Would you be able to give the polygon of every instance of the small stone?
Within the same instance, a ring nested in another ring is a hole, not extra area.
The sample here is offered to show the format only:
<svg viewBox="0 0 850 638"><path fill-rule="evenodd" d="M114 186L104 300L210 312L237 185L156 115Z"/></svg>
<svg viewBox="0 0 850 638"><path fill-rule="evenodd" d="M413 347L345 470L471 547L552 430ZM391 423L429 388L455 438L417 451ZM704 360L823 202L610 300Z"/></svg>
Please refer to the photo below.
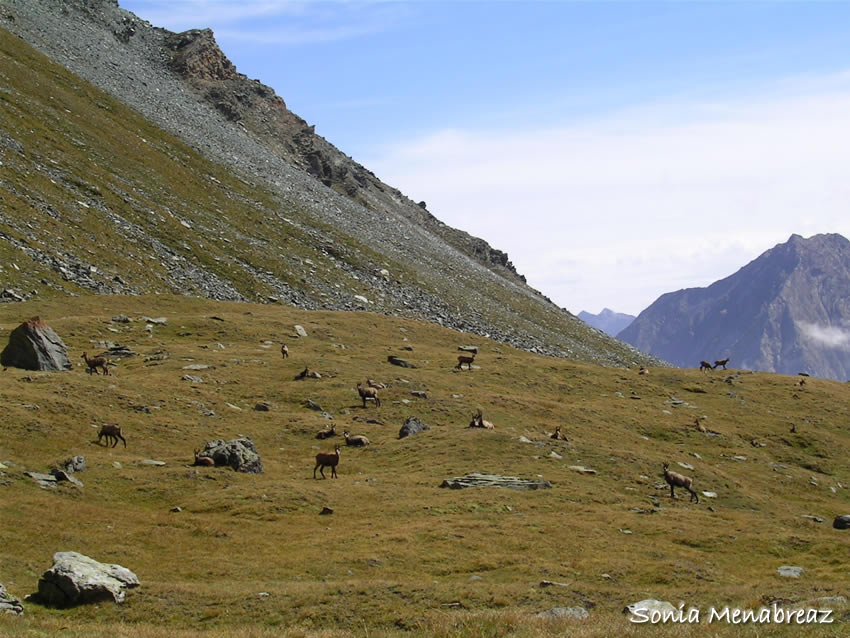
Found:
<svg viewBox="0 0 850 638"><path fill-rule="evenodd" d="M792 578L799 578L803 574L804 570L803 568L794 566L780 566L777 570L777 572L780 576Z"/></svg>
<svg viewBox="0 0 850 638"><path fill-rule="evenodd" d="M597 474L597 471L583 466L568 466L568 469L579 472L584 474L593 475Z"/></svg>
<svg viewBox="0 0 850 638"><path fill-rule="evenodd" d="M296 333L299 337L306 338L308 335L306 331L303 326L299 325L294 325L294 329Z"/></svg>
<svg viewBox="0 0 850 638"><path fill-rule="evenodd" d="M140 465L148 466L161 467L166 465L166 462L155 460L149 459L145 459L139 462Z"/></svg>
<svg viewBox="0 0 850 638"><path fill-rule="evenodd" d="M557 619L566 618L580 620L585 620L590 616L586 609L579 607L557 607L552 609L535 614L539 618Z"/></svg>
<svg viewBox="0 0 850 638"><path fill-rule="evenodd" d="M176 506L172 508L171 507L170 512L175 513L179 513L183 511L181 507L180 506Z"/></svg>
<svg viewBox="0 0 850 638"><path fill-rule="evenodd" d="M717 493L712 491L703 491L702 493L704 497L711 498L717 498Z"/></svg>
<svg viewBox="0 0 850 638"><path fill-rule="evenodd" d="M691 464L681 462L677 462L678 465L683 468L687 470L695 470L694 466L690 465Z"/></svg>
<svg viewBox="0 0 850 638"><path fill-rule="evenodd" d="M267 402L262 402L255 404L254 409L254 410L257 411L269 412L270 410L271 405Z"/></svg>
<svg viewBox="0 0 850 638"><path fill-rule="evenodd" d="M806 518L813 521L817 523L823 523L824 519L821 517L813 515L805 514L800 517Z"/></svg>
<svg viewBox="0 0 850 638"><path fill-rule="evenodd" d="M563 456L554 451L551 451L549 455L551 458L558 459L563 459Z"/></svg>
<svg viewBox="0 0 850 638"><path fill-rule="evenodd" d="M331 508L326 506L320 511L320 515L330 515L334 513L334 510Z"/></svg>

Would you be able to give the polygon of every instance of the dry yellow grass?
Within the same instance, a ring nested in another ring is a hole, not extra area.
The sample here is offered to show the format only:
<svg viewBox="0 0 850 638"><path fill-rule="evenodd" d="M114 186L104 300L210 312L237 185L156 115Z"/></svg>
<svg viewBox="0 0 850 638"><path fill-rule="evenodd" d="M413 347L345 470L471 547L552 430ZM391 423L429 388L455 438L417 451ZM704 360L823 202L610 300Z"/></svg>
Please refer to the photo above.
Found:
<svg viewBox="0 0 850 638"><path fill-rule="evenodd" d="M0 376L0 462L9 466L0 477L0 581L18 598L33 592L54 551L76 551L133 569L143 583L123 603L54 610L27 603L25 618L0 618L0 636L273 636L476 636L737 635L743 628L722 623L639 627L622 615L623 605L650 597L701 608L756 608L775 599L795 604L848 593L847 534L830 528L833 516L849 512L848 385L813 378L801 389L791 377L763 373L653 369L650 375L541 357L423 323L361 313L304 312L280 306L217 303L185 297L85 297L0 306L0 343L19 322L38 313L65 339L75 370L63 373L36 373L10 369ZM250 435L262 456L265 473L249 477L224 468L191 468L192 451L210 439ZM333 415L337 428L368 436L373 445L364 449L343 448L338 480L312 480L314 455L338 442L313 438L328 422L303 404L309 398ZM552 490L439 489L443 479L477 471L551 480ZM76 454L86 455L85 488L40 489L23 470L46 471L52 463ZM79 355L107 340L129 346L140 356L119 362L110 378L86 374ZM693 477L702 503L689 505L684 492L672 501L660 473L663 461ZM747 626L747 635L839 635L839 622L826 626ZM545 621L534 614L558 606L585 606L591 615L586 621ZM379 407L363 407L355 385L369 377L388 384ZM121 423L129 447L105 448L94 443L100 424ZM455 371L457 345L479 344L478 369ZM397 432L407 416L418 417L433 429L399 442ZM497 426L493 432L465 428L477 408ZM781 565L798 565L806 569L801 579L783 579L775 571ZM146 331L142 316L167 316L169 325ZM392 353L419 366L406 370L386 363ZM321 379L294 380L306 366L323 374ZM570 443L545 437L560 424ZM692 422L705 414L704 426L720 436L698 432ZM136 319L127 325L111 322L118 313ZM294 324L304 325L309 337L294 338ZM592 476L568 468L580 464L598 471ZM138 464L148 458L167 462L163 468ZM289 343L291 358L281 359L280 342ZM272 404L268 413L252 409L262 400ZM180 380L186 373L203 378L204 384ZM542 579L567 584L541 588ZM821 515L821 525L801 516Z"/></svg>

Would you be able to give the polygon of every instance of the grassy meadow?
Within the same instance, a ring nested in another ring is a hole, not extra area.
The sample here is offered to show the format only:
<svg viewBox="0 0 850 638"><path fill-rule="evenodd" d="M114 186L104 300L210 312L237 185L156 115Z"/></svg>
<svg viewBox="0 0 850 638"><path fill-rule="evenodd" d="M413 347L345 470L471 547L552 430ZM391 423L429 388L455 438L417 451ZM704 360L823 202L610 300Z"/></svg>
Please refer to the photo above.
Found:
<svg viewBox="0 0 850 638"><path fill-rule="evenodd" d="M365 313L306 312L282 306L215 302L180 296L83 296L0 306L0 345L21 321L38 314L64 339L74 370L57 374L9 369L0 375L0 464L0 581L19 599L33 592L56 551L75 551L132 569L143 583L121 605L103 604L58 610L27 602L24 618L0 617L1 636L358 636L574 636L841 635L848 606L838 603L831 625L783 626L706 623L710 608L754 609L778 600L782 606L818 607L817 598L848 594L848 532L831 529L834 515L850 513L849 386L837 382L744 371L652 369L648 375L539 356L421 322ZM264 474L243 475L226 468L191 468L193 450L211 439L251 436L263 458ZM314 455L343 439L315 440L329 420L304 405L309 398L332 416L337 430L366 435L373 444L364 449L343 447L337 480L313 480ZM701 609L701 624L630 624L622 607L648 597ZM443 479L479 472L550 480L553 489L525 492L490 488L441 490ZM42 472L71 455L85 455L84 487L40 488L24 471ZM138 356L117 361L109 377L86 374L80 354L102 353L109 342L130 347ZM701 504L690 504L683 489L673 501L662 476L662 463L693 477ZM368 377L387 384L380 407L363 408L355 386ZM121 423L128 447L107 448L95 443L103 423ZM571 606L588 609L587 620L547 620L534 616L545 609ZM479 345L475 370L453 370L460 345ZM432 429L399 441L398 430L408 416L416 416ZM477 408L497 427L492 431L466 428ZM799 580L776 575L782 564L805 568ZM415 370L389 365L388 354L408 359ZM168 324L147 329L142 317L167 317ZM560 424L569 442L546 438ZM306 366L323 378L295 380ZM287 342L292 356L282 360L279 344ZM166 462L160 468L139 463L147 458ZM134 319L130 324L111 321L121 313ZM309 336L297 338L294 325L304 326ZM586 466L597 474L580 473L569 466Z"/></svg>

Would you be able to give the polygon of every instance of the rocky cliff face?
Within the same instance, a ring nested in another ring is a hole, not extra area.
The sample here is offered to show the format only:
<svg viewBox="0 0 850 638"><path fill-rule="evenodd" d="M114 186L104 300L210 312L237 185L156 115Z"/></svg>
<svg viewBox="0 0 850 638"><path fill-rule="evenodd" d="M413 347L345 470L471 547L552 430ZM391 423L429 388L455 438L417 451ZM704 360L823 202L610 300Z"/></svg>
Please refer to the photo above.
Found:
<svg viewBox="0 0 850 638"><path fill-rule="evenodd" d="M805 372L815 376L844 380L850 379L850 242L838 234L824 234L805 239L798 235L766 252L731 276L704 288L688 289L663 295L617 336L637 347L682 367L697 367L702 359L711 361L731 357L733 367L793 374Z"/></svg>

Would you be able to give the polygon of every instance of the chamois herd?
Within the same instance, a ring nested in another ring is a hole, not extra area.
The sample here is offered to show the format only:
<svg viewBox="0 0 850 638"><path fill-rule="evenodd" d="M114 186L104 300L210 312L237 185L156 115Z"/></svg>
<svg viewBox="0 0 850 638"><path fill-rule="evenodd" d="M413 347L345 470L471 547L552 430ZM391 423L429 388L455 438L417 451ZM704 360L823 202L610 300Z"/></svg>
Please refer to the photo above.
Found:
<svg viewBox="0 0 850 638"><path fill-rule="evenodd" d="M669 470L669 463L663 463L663 476L666 483L670 486L671 498L675 498L674 487L683 488L689 492L691 501L699 502L699 498L693 487L693 478ZM331 478L338 478L337 469L340 459L341 446L337 444L332 452L320 452L315 455L315 464L312 478L317 479L316 470L325 480L324 468L331 468ZM365 385L358 381L356 388L365 410L368 402L373 402L376 408L381 407L380 391L388 386L368 378ZM121 426L114 424L104 424L98 433L97 444L105 439L105 446L116 447L120 439L127 448L127 442L123 435ZM98 369L108 376L110 363L103 355L90 358L85 351L81 358L85 361L86 369L89 374L99 374ZM463 353L457 356L456 370L472 371L477 349L465 348ZM473 415L468 427L491 430L495 429L494 423L484 419L482 410L479 408ZM343 436L346 446L357 447L365 447L370 445L369 439L362 435L354 435L345 429ZM199 449L195 449L193 466L213 467L217 464L211 456L205 456ZM721 367L725 369L731 358L711 362L700 361L700 371L705 372ZM335 425L332 424L315 434L316 439L323 440L338 436ZM552 433L545 433L552 440L568 442L567 436L562 432L559 424ZM288 345L282 344L280 350L283 359L288 359L290 355ZM650 370L642 366L637 374L648 375ZM697 426L701 431L705 430L696 419ZM302 374L299 378L305 378L308 374ZM320 379L320 375L312 375Z"/></svg>

